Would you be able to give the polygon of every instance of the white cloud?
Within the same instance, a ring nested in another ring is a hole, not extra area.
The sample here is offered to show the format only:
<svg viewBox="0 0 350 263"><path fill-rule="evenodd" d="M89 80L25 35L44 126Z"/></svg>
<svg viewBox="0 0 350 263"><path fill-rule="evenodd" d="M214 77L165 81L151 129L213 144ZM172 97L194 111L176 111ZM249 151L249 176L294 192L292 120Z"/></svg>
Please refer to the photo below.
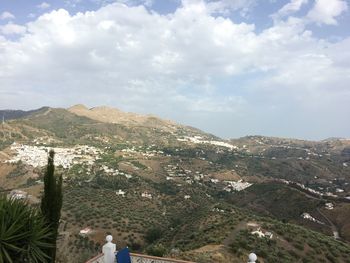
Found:
<svg viewBox="0 0 350 263"><path fill-rule="evenodd" d="M242 15L243 15L249 12L252 7L256 4L256 0L238 0L234 1L230 0L182 0L182 5L185 7L192 7L197 6L197 8L204 8L207 12L227 15L231 13L232 11L236 11L240 10Z"/></svg>
<svg viewBox="0 0 350 263"><path fill-rule="evenodd" d="M238 1L224 0L212 1L208 0L207 3L208 8L214 11L214 12L223 13L228 13L231 11L244 10L242 11L248 12L250 8L251 8L256 4L256 0L236 0Z"/></svg>
<svg viewBox="0 0 350 263"><path fill-rule="evenodd" d="M0 20L13 19L15 19L15 16L11 13L7 11L3 11L5 12L1 13L0 18Z"/></svg>
<svg viewBox="0 0 350 263"><path fill-rule="evenodd" d="M271 17L276 20L292 14L300 10L302 6L308 3L308 0L291 0L290 2L285 5L280 9L279 9L277 13L273 14Z"/></svg>
<svg viewBox="0 0 350 263"><path fill-rule="evenodd" d="M316 0L314 5L307 15L307 16L310 20L319 24L336 25L337 23L336 17L337 17L347 10L348 8L347 2L342 0Z"/></svg>
<svg viewBox="0 0 350 263"><path fill-rule="evenodd" d="M90 105L113 105L129 111L151 112L193 125L199 122L200 128L213 127L214 121L219 132L220 125L230 125L232 134L238 129L244 134L271 128L271 122L288 114L292 115L290 124L300 128L312 118L316 118L318 124L326 120L335 121L334 114L340 119L350 115L350 110L343 101L350 100L348 85L350 81L350 65L342 54L349 54L349 38L333 44L316 38L307 30L303 19L290 17L273 25L260 33L256 33L254 24L234 23L228 18L212 15L212 5L201 1L188 0L172 14L162 15L148 11L142 6L127 6L119 3L111 4L94 11L72 15L62 9L46 13L27 25L27 33L13 42L0 37L0 75L1 89L0 104L4 107L31 107L44 105L67 106L80 102ZM241 130L244 122L252 131ZM338 124L333 123L334 131L341 128ZM223 116L231 119L229 124ZM304 113L305 108L309 110L310 114Z"/></svg>
<svg viewBox="0 0 350 263"><path fill-rule="evenodd" d="M27 27L23 26L9 22L10 23L8 23L4 25L0 25L0 32L5 35L21 35L25 33L26 32L26 28Z"/></svg>
<svg viewBox="0 0 350 263"><path fill-rule="evenodd" d="M144 0L142 1L145 6L149 7L153 6L154 2L154 0Z"/></svg>
<svg viewBox="0 0 350 263"><path fill-rule="evenodd" d="M41 4L37 5L37 8L42 9L46 9L50 7L50 4L46 2L42 2Z"/></svg>

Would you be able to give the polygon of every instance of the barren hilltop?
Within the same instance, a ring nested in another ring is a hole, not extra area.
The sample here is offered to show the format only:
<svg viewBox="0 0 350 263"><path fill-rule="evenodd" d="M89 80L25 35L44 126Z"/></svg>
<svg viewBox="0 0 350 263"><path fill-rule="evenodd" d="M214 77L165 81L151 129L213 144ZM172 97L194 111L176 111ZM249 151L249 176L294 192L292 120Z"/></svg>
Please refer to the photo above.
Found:
<svg viewBox="0 0 350 263"><path fill-rule="evenodd" d="M128 112L124 112L116 108L104 106L89 108L81 104L78 104L68 108L68 111L77 115L86 117L95 120L107 123L110 123L137 126L143 126L159 128L174 130L175 126L179 126L176 123L168 120L164 120L152 115L142 115Z"/></svg>

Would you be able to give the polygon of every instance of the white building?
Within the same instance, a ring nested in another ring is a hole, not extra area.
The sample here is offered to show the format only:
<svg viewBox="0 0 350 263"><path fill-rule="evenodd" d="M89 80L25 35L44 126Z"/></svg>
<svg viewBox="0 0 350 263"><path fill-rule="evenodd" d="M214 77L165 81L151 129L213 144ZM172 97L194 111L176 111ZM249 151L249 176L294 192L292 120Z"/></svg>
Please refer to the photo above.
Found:
<svg viewBox="0 0 350 263"><path fill-rule="evenodd" d="M334 205L331 203L326 203L325 206L326 209L330 210L334 209Z"/></svg>
<svg viewBox="0 0 350 263"><path fill-rule="evenodd" d="M145 198L152 199L152 194L145 192L144 191L141 195L141 197Z"/></svg>
<svg viewBox="0 0 350 263"><path fill-rule="evenodd" d="M91 233L92 232L91 228L87 227L85 228L81 230L80 230L79 234L82 236L85 236Z"/></svg>
<svg viewBox="0 0 350 263"><path fill-rule="evenodd" d="M251 234L256 235L260 238L262 238L266 237L267 238L272 239L273 235L271 232L265 231L266 232L262 231L259 227L257 230L251 232Z"/></svg>
<svg viewBox="0 0 350 263"><path fill-rule="evenodd" d="M121 190L120 188L116 193L116 195L120 196L125 197L126 192Z"/></svg>

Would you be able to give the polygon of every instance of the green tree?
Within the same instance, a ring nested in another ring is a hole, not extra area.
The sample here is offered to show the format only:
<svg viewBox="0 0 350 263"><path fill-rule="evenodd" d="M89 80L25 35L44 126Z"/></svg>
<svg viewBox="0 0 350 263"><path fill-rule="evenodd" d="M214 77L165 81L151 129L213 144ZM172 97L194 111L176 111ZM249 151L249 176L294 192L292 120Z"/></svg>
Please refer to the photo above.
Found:
<svg viewBox="0 0 350 263"><path fill-rule="evenodd" d="M158 227L154 227L150 229L146 232L145 239L150 243L151 243L161 238L163 233L163 230Z"/></svg>
<svg viewBox="0 0 350 263"><path fill-rule="evenodd" d="M51 262L55 262L56 254L56 239L57 241L59 222L61 213L62 203L62 175L56 178L54 174L55 169L54 164L54 157L55 153L52 149L49 153L47 169L44 178L44 193L42 197L41 204L41 210L46 220L53 232L52 239L52 243L54 246L50 249L49 253L51 257Z"/></svg>
<svg viewBox="0 0 350 263"><path fill-rule="evenodd" d="M153 256L162 257L166 254L166 249L162 244L158 244L153 246L148 247L146 251L147 253L148 254Z"/></svg>
<svg viewBox="0 0 350 263"><path fill-rule="evenodd" d="M38 263L50 261L50 257L46 251L53 246L50 242L52 235L51 229L47 225L45 219L38 209L30 206L22 200L8 199L4 196L0 196L0 263L27 262Z"/></svg>

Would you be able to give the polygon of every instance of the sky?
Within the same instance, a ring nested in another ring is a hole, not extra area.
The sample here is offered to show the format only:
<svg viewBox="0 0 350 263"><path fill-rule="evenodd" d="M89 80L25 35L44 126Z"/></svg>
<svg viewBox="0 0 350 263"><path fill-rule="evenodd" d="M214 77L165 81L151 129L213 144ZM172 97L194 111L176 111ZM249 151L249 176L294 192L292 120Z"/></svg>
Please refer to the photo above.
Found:
<svg viewBox="0 0 350 263"><path fill-rule="evenodd" d="M125 111L156 115L198 128L224 138L233 138L249 135L262 135L317 140L333 137L350 137L350 0L155 0L0 0L0 109L34 109L42 106L67 107L80 103L90 107L105 105L115 107Z"/></svg>

